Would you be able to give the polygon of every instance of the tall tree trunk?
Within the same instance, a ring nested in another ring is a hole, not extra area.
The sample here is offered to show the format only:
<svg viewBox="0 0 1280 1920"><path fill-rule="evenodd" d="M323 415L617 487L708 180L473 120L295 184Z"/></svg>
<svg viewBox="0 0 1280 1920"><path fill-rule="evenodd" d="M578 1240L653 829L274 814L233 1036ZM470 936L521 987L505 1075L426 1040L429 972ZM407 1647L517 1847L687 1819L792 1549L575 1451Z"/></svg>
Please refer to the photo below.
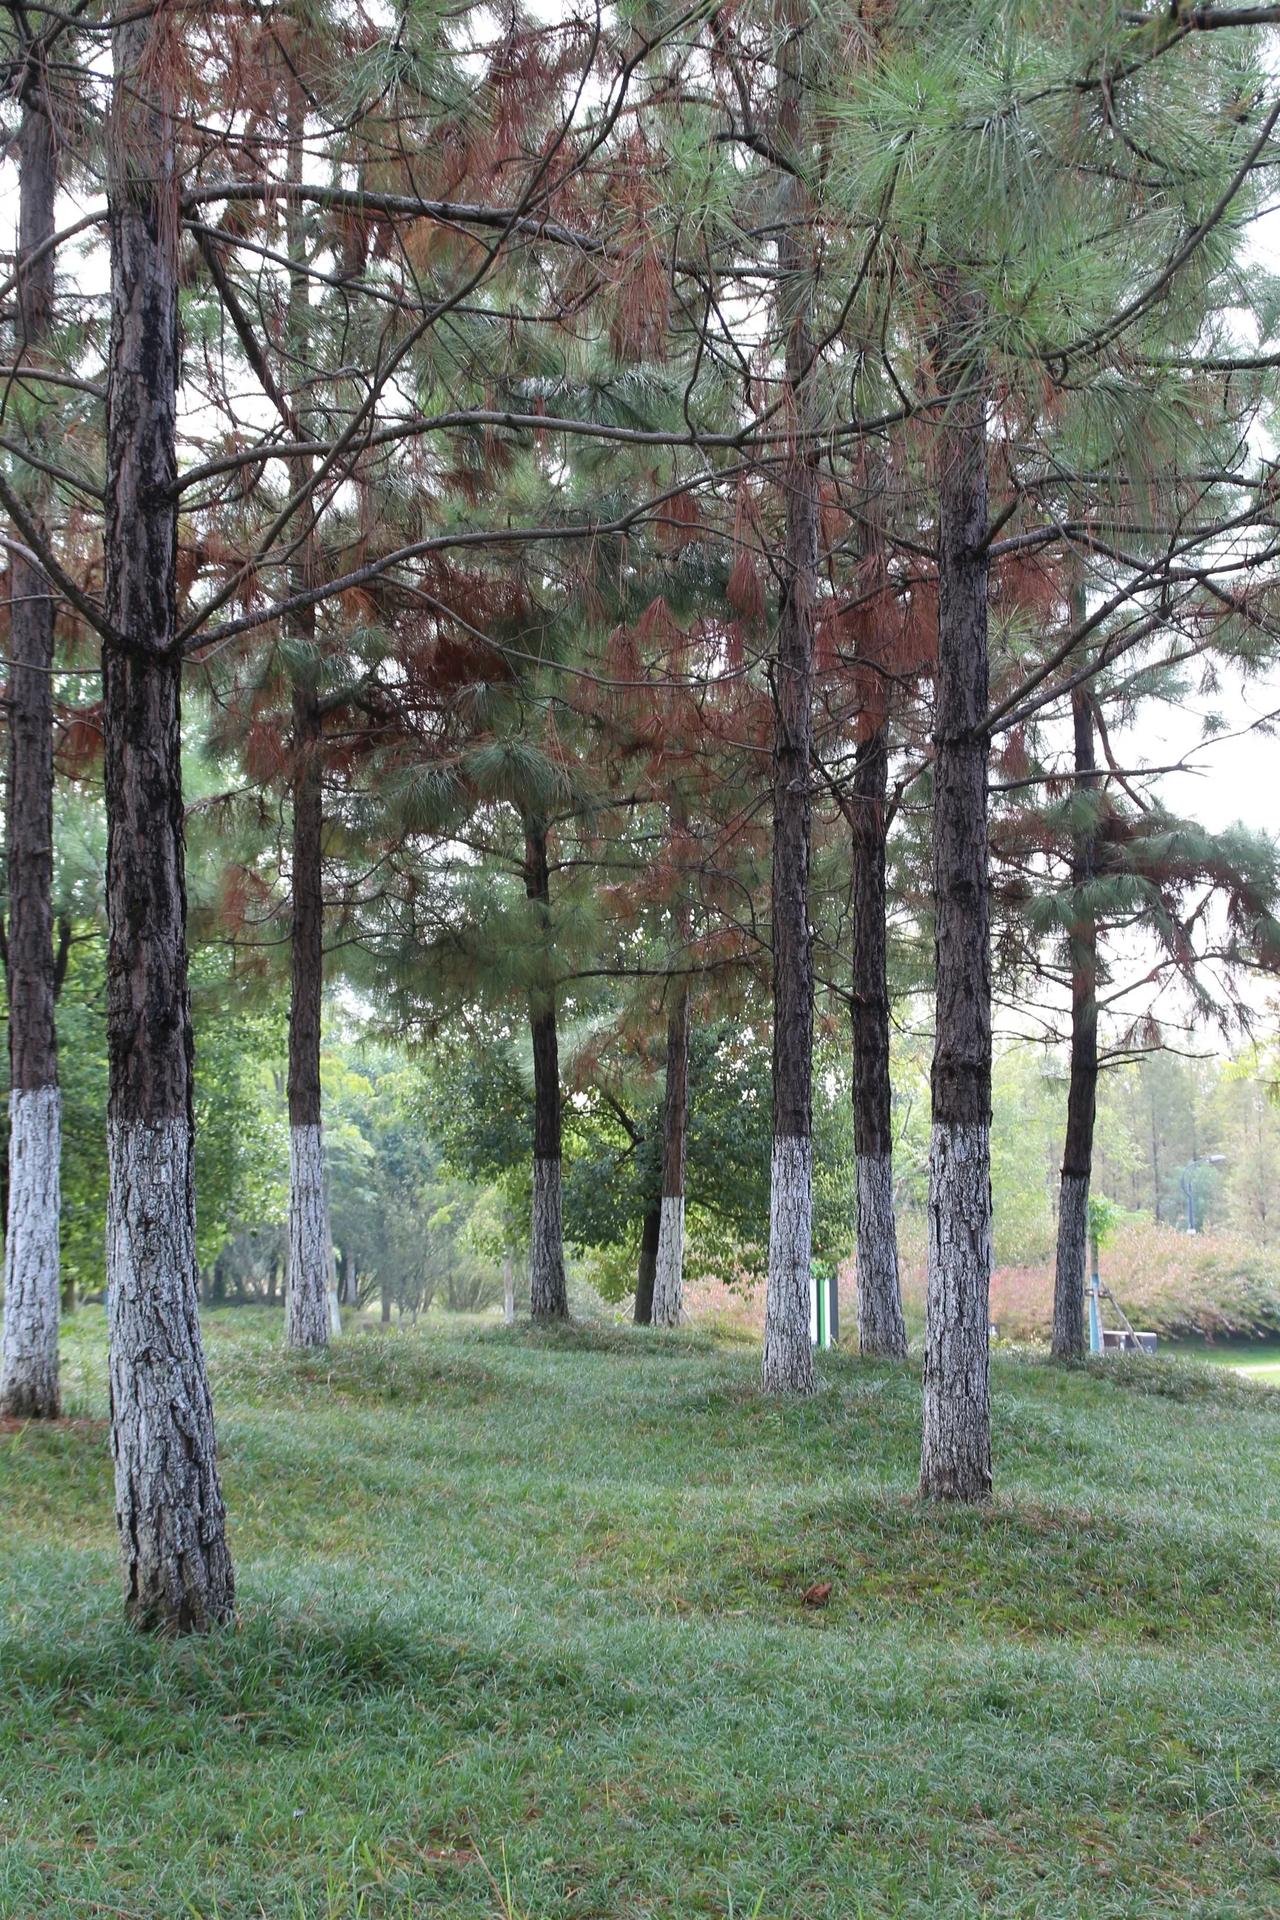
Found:
<svg viewBox="0 0 1280 1920"><path fill-rule="evenodd" d="M180 749L181 652L176 634L176 427L179 214L172 117L158 90L171 21L164 7L113 30L113 100L107 147L111 282L104 545L106 614L111 635L103 655L108 922L109 1184L107 1239L112 1444L127 1610L138 1626L179 1632L206 1630L233 1615L234 1582L217 1467L213 1415L198 1319L193 1178L192 1039L187 981L185 867Z"/></svg>
<svg viewBox="0 0 1280 1920"><path fill-rule="evenodd" d="M291 981L289 1035L290 1192L289 1203L289 1275L285 1339L292 1348L327 1345L336 1308L330 1296L331 1247L324 1165L320 1070L323 982L323 826L322 743L315 668L316 612L312 606L294 617L290 633L298 654L293 664L293 751ZM286 248L290 264L287 341L292 363L285 371L282 389L303 387L308 374L309 322L305 230L301 202L291 193L285 208ZM295 73L285 84L289 183L301 181L306 101ZM302 540L299 562L290 570L292 591L306 590L314 576L313 539L309 530ZM290 463L293 488L298 492L311 480L311 460L300 456Z"/></svg>
<svg viewBox="0 0 1280 1920"><path fill-rule="evenodd" d="M15 551L11 557L8 810L8 924L6 948L9 999L10 1119L4 1272L4 1320L0 1375L0 1414L26 1418L56 1418L60 1411L58 1339L60 1294L60 1114L55 1021L56 980L52 932L52 680L55 606L44 576ZM53 326L54 251L31 263L31 254L54 235L57 168L54 136L43 93L43 78L31 75L24 94L20 141L19 234L17 268L17 357L34 371L39 367ZM19 472L30 515L42 528L47 522L49 484L44 475ZM38 415L28 435L36 452L42 439Z"/></svg>
<svg viewBox="0 0 1280 1920"><path fill-rule="evenodd" d="M515 1257L513 1249L509 1246L504 1249L502 1270L503 1274L503 1312L504 1324L509 1327L514 1326L516 1317L515 1302Z"/></svg>
<svg viewBox="0 0 1280 1920"><path fill-rule="evenodd" d="M682 979L676 989L677 997L668 1021L663 1144L663 1177L659 1234L655 1257L652 1318L655 1325L669 1327L678 1325L684 1317L683 1281L685 1154L687 1120L690 1001L689 989Z"/></svg>
<svg viewBox="0 0 1280 1920"><path fill-rule="evenodd" d="M532 1319L545 1322L569 1316L564 1262L561 1187L561 1110L555 989L548 981L534 988L529 995L534 1087L534 1148L530 1286ZM546 938L550 933L550 893L546 824L537 816L524 815L526 892Z"/></svg>
<svg viewBox="0 0 1280 1920"><path fill-rule="evenodd" d="M810 776L819 510L819 446L813 429L812 248L803 188L792 174L783 173L778 244L779 304L786 320L785 381L793 441L783 469L784 525L783 575L774 664L773 833L771 893L773 953L773 1124L769 1256L761 1383L767 1391L810 1393L816 1386L809 1322L812 1233L812 1056L814 993L812 939L808 907L811 830ZM805 0L783 0L786 37L779 59L777 133L784 150L799 155L804 104L802 69Z"/></svg>
<svg viewBox="0 0 1280 1920"><path fill-rule="evenodd" d="M891 1094L889 1063L889 1000L887 976L885 811L888 761L888 729L883 724L856 748L851 815L853 919L852 993L853 1093L856 1176L856 1245L859 1346L864 1355L904 1356L908 1348L900 1292L893 1192Z"/></svg>
<svg viewBox="0 0 1280 1920"><path fill-rule="evenodd" d="M322 809L318 722L310 689L299 686L294 689L294 743L296 759L293 794L292 909L292 977L289 1031L290 1196L286 1341L293 1347L324 1346L329 1338L329 1238L321 1118L320 1051L323 978Z"/></svg>
<svg viewBox="0 0 1280 1920"><path fill-rule="evenodd" d="M987 825L988 580L985 374L975 336L982 314L977 300L948 286L941 347L946 411L939 435L939 651L935 706L934 888L936 987L936 1030L932 1077L927 1316L920 1486L926 1496L973 1501L988 1497L991 1487L988 1312L992 1249L990 1167L991 1061L991 986Z"/></svg>
<svg viewBox="0 0 1280 1920"><path fill-rule="evenodd" d="M662 1216L660 1207L650 1206L644 1216L637 1270L637 1280L633 1318L636 1325L651 1325L654 1321L655 1278L659 1250Z"/></svg>
<svg viewBox="0 0 1280 1920"><path fill-rule="evenodd" d="M1055 1359L1076 1360L1084 1355L1084 1289L1088 1247L1088 1211L1098 1075L1097 1002L1098 932L1089 891L1095 872L1096 820L1093 811L1098 783L1089 690L1077 687L1072 696L1075 754L1077 823L1073 829L1071 862L1072 916L1069 940L1072 992L1072 1021L1067 1120L1060 1190L1052 1344Z"/></svg>
<svg viewBox="0 0 1280 1920"><path fill-rule="evenodd" d="M380 1323L385 1326L390 1324L392 1315L392 1303L389 1282L383 1281L380 1287Z"/></svg>

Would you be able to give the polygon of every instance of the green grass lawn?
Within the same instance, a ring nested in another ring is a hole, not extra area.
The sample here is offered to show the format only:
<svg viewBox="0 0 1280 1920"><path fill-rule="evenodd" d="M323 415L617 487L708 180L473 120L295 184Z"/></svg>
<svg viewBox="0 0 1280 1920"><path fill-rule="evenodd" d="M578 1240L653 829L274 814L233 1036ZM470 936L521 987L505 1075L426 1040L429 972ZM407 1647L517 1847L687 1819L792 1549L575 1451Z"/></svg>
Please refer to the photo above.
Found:
<svg viewBox="0 0 1280 1920"><path fill-rule="evenodd" d="M1280 1396L1219 1370L1160 1359L1067 1374L1013 1355L995 1361L998 1499L987 1513L923 1510L914 1500L919 1384L915 1370L824 1355L820 1396L785 1407L759 1397L753 1349L587 1326L555 1337L434 1321L419 1334L354 1333L318 1362L279 1352L279 1323L248 1311L212 1317L208 1335L240 1588L239 1627L210 1641L161 1644L134 1637L120 1623L99 1314L83 1312L65 1339L72 1423L0 1437L0 1915L351 1919L423 1915L541 1920L856 1919L860 1916L1259 1916L1280 1913L1280 1670L1275 1659L1280 1548ZM802 1602L816 1581L833 1582L824 1611Z"/></svg>
<svg viewBox="0 0 1280 1920"><path fill-rule="evenodd" d="M1280 1385L1280 1341L1253 1341L1198 1343L1179 1341L1176 1345L1177 1354L1218 1365L1239 1373L1258 1377L1265 1381L1269 1378L1272 1384Z"/></svg>

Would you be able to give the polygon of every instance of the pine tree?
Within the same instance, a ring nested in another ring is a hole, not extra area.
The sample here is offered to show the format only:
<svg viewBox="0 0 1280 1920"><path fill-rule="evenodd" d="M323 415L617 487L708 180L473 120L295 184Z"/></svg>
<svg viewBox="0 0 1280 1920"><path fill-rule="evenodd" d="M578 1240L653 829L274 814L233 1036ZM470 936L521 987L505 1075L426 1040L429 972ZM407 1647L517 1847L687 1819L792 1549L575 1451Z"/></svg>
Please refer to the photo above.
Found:
<svg viewBox="0 0 1280 1920"><path fill-rule="evenodd" d="M9 758L7 807L8 917L4 948L8 987L10 1072L8 1205L5 1235L3 1352L0 1361L0 1416L56 1418L60 1410L59 1364L61 1106L54 1007L57 985L53 933L53 689L55 602L47 579L16 531L10 578ZM54 329L56 199L58 162L48 71L24 16L18 15L16 58L20 71L19 201L14 358L29 450L37 461L47 449L45 402L37 381ZM29 465L19 483L31 523L47 537L51 481L39 465Z"/></svg>
<svg viewBox="0 0 1280 1920"><path fill-rule="evenodd" d="M177 24L168 6L115 25L108 181L112 319L108 366L104 716L107 817L109 1110L108 1284L112 1450L128 1612L139 1626L178 1632L206 1630L231 1619L235 1591L217 1466L212 1407L198 1320L193 1183L192 1047L185 925L186 901L180 747L181 648L176 623L176 394L178 383L178 214L174 116L163 78Z"/></svg>
<svg viewBox="0 0 1280 1920"><path fill-rule="evenodd" d="M814 1006L813 959L808 897L811 835L810 770L813 740L814 632L819 532L819 459L812 394L817 354L812 329L813 240L806 219L801 171L807 139L804 59L806 11L802 3L781 10L776 141L789 164L779 194L782 223L778 241L779 301L785 333L785 406L793 439L783 471L784 525L781 586L774 663L773 843L772 878L774 1140L771 1181L770 1252L762 1378L767 1391L811 1393L816 1385L809 1331L810 1270L812 1246L812 1058Z"/></svg>

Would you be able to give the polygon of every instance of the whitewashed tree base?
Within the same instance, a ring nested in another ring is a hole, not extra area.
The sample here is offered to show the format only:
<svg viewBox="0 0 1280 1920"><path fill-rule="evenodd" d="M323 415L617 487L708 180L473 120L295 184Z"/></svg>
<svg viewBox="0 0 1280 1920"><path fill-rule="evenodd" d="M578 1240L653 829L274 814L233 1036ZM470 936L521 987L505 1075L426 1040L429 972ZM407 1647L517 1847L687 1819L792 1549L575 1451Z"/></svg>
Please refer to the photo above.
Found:
<svg viewBox="0 0 1280 1920"><path fill-rule="evenodd" d="M767 1392L808 1394L817 1390L810 1331L810 1275L812 1240L812 1142L807 1136L776 1137L772 1153L769 1257L762 1373L762 1385Z"/></svg>
<svg viewBox="0 0 1280 1920"><path fill-rule="evenodd" d="M10 1093L9 1193L4 1263L4 1316L2 1358L0 1365L0 1415L24 1418L56 1418L60 1411L58 1334L60 1302L60 1094L56 1085Z"/></svg>
<svg viewBox="0 0 1280 1920"><path fill-rule="evenodd" d="M158 1123L112 1123L108 1130L109 1186L107 1229L110 1398L116 1503L128 1612L139 1626L176 1631L203 1631L232 1617L235 1584L225 1536L225 1513L217 1471L213 1415L199 1325L190 1125L184 1119Z"/></svg>
<svg viewBox="0 0 1280 1920"><path fill-rule="evenodd" d="M988 1498L991 1490L991 1437L989 1375L989 1290L992 1254L989 1128L935 1124L931 1135L927 1312L920 1491L927 1497L972 1501Z"/></svg>
<svg viewBox="0 0 1280 1920"><path fill-rule="evenodd" d="M565 1318L568 1314L567 1291L564 1265L561 1181L561 1163L559 1157L534 1158L530 1274L530 1306L534 1320Z"/></svg>
<svg viewBox="0 0 1280 1920"><path fill-rule="evenodd" d="M661 1201L659 1235L655 1267L652 1307L652 1324L661 1327L675 1327L684 1320L683 1286L684 1214L685 1208L683 1195L667 1195Z"/></svg>
<svg viewBox="0 0 1280 1920"><path fill-rule="evenodd" d="M330 1278L331 1248L325 1191L322 1126L313 1124L290 1127L290 1175L288 1276L286 1311L286 1343L291 1347L307 1348L327 1345L330 1336L331 1314L336 1318L336 1307L331 1307Z"/></svg>
<svg viewBox="0 0 1280 1920"><path fill-rule="evenodd" d="M892 1156L863 1154L856 1158L856 1237L857 1315L860 1353L867 1356L903 1357L907 1352L907 1339L901 1299L893 1192Z"/></svg>
<svg viewBox="0 0 1280 1920"><path fill-rule="evenodd" d="M1060 1182L1052 1344L1054 1356L1065 1360L1081 1357L1085 1351L1084 1326L1084 1295L1088 1253L1088 1210L1090 1182L1087 1177L1063 1173Z"/></svg>

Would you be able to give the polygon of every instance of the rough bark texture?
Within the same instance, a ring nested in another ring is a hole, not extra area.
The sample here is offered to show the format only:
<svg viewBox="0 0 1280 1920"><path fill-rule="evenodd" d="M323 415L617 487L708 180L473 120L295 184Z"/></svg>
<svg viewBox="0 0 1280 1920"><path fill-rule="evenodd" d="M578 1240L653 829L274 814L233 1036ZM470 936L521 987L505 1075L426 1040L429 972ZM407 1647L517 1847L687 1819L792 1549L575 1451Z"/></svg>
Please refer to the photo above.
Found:
<svg viewBox="0 0 1280 1920"><path fill-rule="evenodd" d="M1051 1347L1054 1358L1064 1360L1082 1359L1087 1348L1084 1319L1086 1274L1089 1246L1089 1177L1069 1172L1064 1167L1060 1182L1053 1325Z"/></svg>
<svg viewBox="0 0 1280 1920"><path fill-rule="evenodd" d="M687 1125L690 1000L687 988L680 985L668 1022L663 1141L663 1184L653 1287L653 1322L664 1327L677 1326L684 1317L683 1280L685 1146Z"/></svg>
<svg viewBox="0 0 1280 1920"><path fill-rule="evenodd" d="M555 990L551 984L538 985L529 995L534 1087L534 1166L530 1290L531 1313L535 1320L565 1318L569 1314L564 1263L561 1191L561 1111ZM526 816L526 893L546 937L550 938L550 896L548 847L545 823L533 816Z"/></svg>
<svg viewBox="0 0 1280 1920"><path fill-rule="evenodd" d="M648 1209L644 1219L637 1268L637 1280L633 1318L636 1325L651 1325L653 1320L655 1277L661 1226L660 1205Z"/></svg>
<svg viewBox="0 0 1280 1920"><path fill-rule="evenodd" d="M232 1567L225 1537L225 1514L216 1470L213 1414L201 1349L195 1281L194 1214L182 1197L191 1193L192 1132L184 1119L163 1122L112 1122L108 1128L111 1189L107 1247L111 1341L109 1367L117 1518L124 1547L127 1609L136 1625L174 1632L203 1631L230 1618L233 1597Z"/></svg>
<svg viewBox="0 0 1280 1920"><path fill-rule="evenodd" d="M652 1316L654 1325L673 1328L684 1320L683 1287L683 1254L685 1206L684 1197L682 1193L662 1197L659 1232L655 1261Z"/></svg>
<svg viewBox="0 0 1280 1920"><path fill-rule="evenodd" d="M323 988L323 832L322 739L315 684L316 610L310 606L291 618L290 633L294 646L291 889L291 985L288 1080L291 1143L288 1345L315 1346L327 1344L331 1322L337 1333L336 1294L329 1281L331 1250L320 1128L322 1123L320 1066ZM286 252L298 270L290 273L286 341L289 359L282 373L282 388L302 386L310 363L310 321L304 208L292 193L285 205ZM302 177L306 101L297 75L291 72L285 87L289 182ZM314 539L308 531L289 574L291 591L306 591L315 576ZM301 455L289 463L293 490L305 489L312 476L312 460ZM295 416L304 433L309 424L305 409ZM316 1138L299 1144L300 1132Z"/></svg>
<svg viewBox="0 0 1280 1920"><path fill-rule="evenodd" d="M852 983L853 1106L857 1183L857 1251L858 1323L860 1351L867 1355L905 1356L907 1341L901 1301L893 1199L889 1005L887 973L885 813L888 761L887 728L881 727L857 748L850 817L851 829L853 934Z"/></svg>
<svg viewBox="0 0 1280 1920"><path fill-rule="evenodd" d="M288 1095L291 1130L289 1220L289 1281L286 1338L290 1346L326 1345L329 1335L328 1270L330 1242L322 1147L320 1065L323 978L322 805L315 704L308 691L297 688L294 697L295 747L298 759L294 782L292 867L292 974L289 1031Z"/></svg>
<svg viewBox="0 0 1280 1920"><path fill-rule="evenodd" d="M778 238L779 300L786 321L785 378L794 439L783 469L784 523L781 594L774 662L773 827L771 890L773 961L773 1135L771 1213L763 1384L768 1391L812 1391L815 1384L808 1315L812 1229L811 1146L811 1089L814 992L812 937L808 908L811 832L810 780L819 508L819 444L813 429L812 244L802 186L787 172L781 184L782 220ZM804 109L802 58L804 8L799 2L785 11L789 30L779 61L778 136L785 152L799 150ZM795 1301L803 1297L803 1313L797 1318Z"/></svg>
<svg viewBox="0 0 1280 1920"><path fill-rule="evenodd" d="M58 1352L59 1295L60 1093L54 1085L28 1091L13 1091L10 1096L10 1185L4 1268L5 1287L2 1372L0 1376L0 1416L53 1420L60 1412Z"/></svg>
<svg viewBox="0 0 1280 1920"><path fill-rule="evenodd" d="M177 193L171 124L156 94L154 34L164 30L164 16L130 18L113 31L113 98L108 180L111 288L104 545L106 614L113 638L103 647L108 922L109 1182L107 1237L112 1449L128 1612L142 1626L173 1631L203 1630L231 1618L234 1595L206 1369L199 1329L193 1181L192 1042L187 984L185 877L179 727L181 656L176 640Z"/></svg>
<svg viewBox="0 0 1280 1920"><path fill-rule="evenodd" d="M778 1248L777 1283L772 1263L767 1297L761 1380L767 1392L811 1393L817 1388L810 1329L810 1304L812 1144L809 1136L774 1140L771 1170L770 1249Z"/></svg>
<svg viewBox="0 0 1280 1920"><path fill-rule="evenodd" d="M905 1356L908 1346L901 1301L893 1192L893 1167L889 1154L856 1153L856 1235L857 1318L860 1353L870 1356Z"/></svg>
<svg viewBox="0 0 1280 1920"><path fill-rule="evenodd" d="M329 1248L322 1131L319 1125L291 1125L290 1136L289 1251L286 1309L286 1342L291 1347L320 1347L328 1343L330 1320L328 1277Z"/></svg>
<svg viewBox="0 0 1280 1920"><path fill-rule="evenodd" d="M1095 871L1096 825L1091 813L1081 823L1073 838L1071 872L1074 905L1069 940L1072 992L1072 1021L1067 1119L1059 1205L1052 1341L1053 1357L1063 1360L1081 1359L1085 1351L1084 1293L1088 1246L1088 1205L1098 1078L1097 1001L1098 932L1088 893ZM1079 687L1073 697L1077 805L1097 788L1098 779L1088 690ZM1072 614L1083 612L1081 593Z"/></svg>
<svg viewBox="0 0 1280 1920"><path fill-rule="evenodd" d="M6 688L9 730L7 959L11 1104L5 1251L5 1321L0 1377L0 1413L31 1418L56 1418L60 1411L58 1356L60 1265L59 1231L60 1105L57 1089L55 965L52 938L52 678L55 606L43 575L15 552L10 559L10 663ZM52 249L32 262L31 256L54 232L57 177L55 141L40 82L30 75L25 87L20 139L16 355L24 365L39 368L53 322L54 256ZM43 475L19 467L17 480L31 518L43 529L47 522L49 484ZM36 452L43 437L38 411L26 437Z"/></svg>
<svg viewBox="0 0 1280 1920"><path fill-rule="evenodd" d="M930 1497L971 1501L985 1499L991 1492L988 1293L991 1258L990 1135L986 1126L935 1124L932 1130L930 1164L928 1333L925 1352L922 1491Z"/></svg>
<svg viewBox="0 0 1280 1920"><path fill-rule="evenodd" d="M534 1320L543 1321L566 1318L568 1313L566 1280L563 1259L561 1179L561 1161L558 1155L553 1158L534 1158L533 1185L530 1296L531 1313Z"/></svg>
<svg viewBox="0 0 1280 1920"><path fill-rule="evenodd" d="M974 1500L987 1496L991 1483L987 1350L991 1246L989 1141L991 1102L991 987L987 826L988 737L983 725L988 699L987 471L984 379L974 346L980 311L976 302L950 287L940 356L948 399L939 448L939 652L935 699L933 865L935 920L936 1028L932 1078L928 1280L921 1489L926 1496Z"/></svg>

